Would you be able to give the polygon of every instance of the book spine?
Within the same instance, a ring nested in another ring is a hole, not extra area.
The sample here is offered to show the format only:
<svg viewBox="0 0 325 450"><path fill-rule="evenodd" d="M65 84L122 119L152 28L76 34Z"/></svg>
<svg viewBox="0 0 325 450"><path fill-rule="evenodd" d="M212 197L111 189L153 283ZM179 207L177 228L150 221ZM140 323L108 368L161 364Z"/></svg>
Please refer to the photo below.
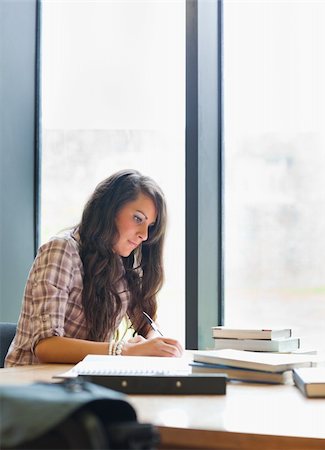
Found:
<svg viewBox="0 0 325 450"><path fill-rule="evenodd" d="M293 380L297 388L307 397L308 397L307 390L305 385L303 381L300 377L296 372L297 371L293 370Z"/></svg>

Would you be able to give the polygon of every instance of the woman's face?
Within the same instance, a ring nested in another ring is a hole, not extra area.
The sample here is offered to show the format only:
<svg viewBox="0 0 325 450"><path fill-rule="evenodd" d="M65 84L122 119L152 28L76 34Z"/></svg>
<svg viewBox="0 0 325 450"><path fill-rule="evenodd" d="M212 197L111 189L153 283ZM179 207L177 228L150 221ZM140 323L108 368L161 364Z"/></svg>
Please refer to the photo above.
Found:
<svg viewBox="0 0 325 450"><path fill-rule="evenodd" d="M117 214L115 221L118 232L118 239L112 249L121 256L125 257L129 256L132 251L148 238L148 228L155 223L157 216L156 208L152 199L148 196L140 193L136 200L126 203Z"/></svg>

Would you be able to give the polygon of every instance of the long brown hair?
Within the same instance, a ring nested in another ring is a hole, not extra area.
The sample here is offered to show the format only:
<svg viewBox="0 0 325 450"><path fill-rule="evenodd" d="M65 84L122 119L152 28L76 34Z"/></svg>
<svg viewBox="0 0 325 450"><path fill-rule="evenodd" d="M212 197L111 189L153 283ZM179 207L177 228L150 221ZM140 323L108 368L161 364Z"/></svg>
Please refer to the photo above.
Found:
<svg viewBox="0 0 325 450"><path fill-rule="evenodd" d="M121 276L121 258L123 262L130 298L128 309L128 314L136 331L143 336L147 334L150 328L141 312L146 312L155 319L157 311L156 295L162 286L164 275L162 258L163 247L166 225L166 206L164 196L158 185L149 177L145 176L134 170L124 170L114 174L99 184L85 206L79 227L80 241L80 254L84 269L82 302L88 329L88 339L99 341L103 340L108 332L113 330L122 305L119 293L116 286ZM127 257L121 257L112 251L113 245L118 235L115 220L118 211L127 203L135 200L140 193L147 195L153 200L157 213L157 218L154 225L150 227L148 238Z"/></svg>

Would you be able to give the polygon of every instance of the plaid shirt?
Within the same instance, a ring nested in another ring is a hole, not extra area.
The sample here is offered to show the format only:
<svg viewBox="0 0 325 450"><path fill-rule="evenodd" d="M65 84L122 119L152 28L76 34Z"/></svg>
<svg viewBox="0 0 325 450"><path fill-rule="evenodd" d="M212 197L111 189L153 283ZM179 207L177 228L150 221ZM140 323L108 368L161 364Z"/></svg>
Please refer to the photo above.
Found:
<svg viewBox="0 0 325 450"><path fill-rule="evenodd" d="M35 346L42 339L54 336L60 336L83 339L87 339L86 323L82 303L83 277L83 267L79 252L78 235L70 232L62 236L53 238L47 243L40 247L30 272L25 289L24 298L17 329L16 335L9 349L5 362L6 367L18 365L37 364L38 360L34 353ZM126 313L129 300L129 294L127 288L126 281L123 277L118 288L122 302L122 310L116 324L117 329ZM107 330L106 342L113 337L115 330ZM120 270L124 270L122 263Z"/></svg>

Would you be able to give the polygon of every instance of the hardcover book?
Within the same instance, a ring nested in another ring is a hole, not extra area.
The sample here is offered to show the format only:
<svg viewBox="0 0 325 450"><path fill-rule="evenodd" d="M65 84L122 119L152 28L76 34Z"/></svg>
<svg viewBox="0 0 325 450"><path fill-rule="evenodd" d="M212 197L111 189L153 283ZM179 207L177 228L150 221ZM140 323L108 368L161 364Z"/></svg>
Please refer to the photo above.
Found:
<svg viewBox="0 0 325 450"><path fill-rule="evenodd" d="M298 367L311 367L315 365L318 360L316 355L298 355L292 354L270 353L254 352L239 350L223 349L221 350L207 350L197 351L193 353L193 360L197 362L201 362L226 365L232 367L236 367L273 372L283 372Z"/></svg>
<svg viewBox="0 0 325 450"><path fill-rule="evenodd" d="M300 346L300 342L299 338L293 337L288 338L268 340L258 339L228 339L218 338L214 339L214 349L232 349L253 351L274 352L290 352L298 350Z"/></svg>
<svg viewBox="0 0 325 450"><path fill-rule="evenodd" d="M236 368L224 365L213 364L194 362L194 361L190 364L192 368L192 373L196 374L215 373L220 373L226 374L229 380L275 384L285 384L292 381L292 371L290 370L282 372L269 372L257 370L246 369L240 368Z"/></svg>
<svg viewBox="0 0 325 450"><path fill-rule="evenodd" d="M313 367L311 368L304 368L294 369L293 374L293 378L296 385L306 397L325 397L325 367Z"/></svg>
<svg viewBox="0 0 325 450"><path fill-rule="evenodd" d="M257 329L235 328L230 328L222 326L212 327L212 337L215 338L243 339L260 339L267 340L284 338L288 338L292 336L292 329Z"/></svg>

